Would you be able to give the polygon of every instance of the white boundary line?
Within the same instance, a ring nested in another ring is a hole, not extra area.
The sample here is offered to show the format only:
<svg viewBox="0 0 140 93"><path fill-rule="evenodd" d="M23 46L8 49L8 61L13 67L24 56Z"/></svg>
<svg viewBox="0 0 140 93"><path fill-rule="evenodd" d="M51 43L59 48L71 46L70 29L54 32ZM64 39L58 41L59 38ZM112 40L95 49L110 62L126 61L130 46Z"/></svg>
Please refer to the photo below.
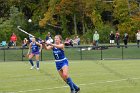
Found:
<svg viewBox="0 0 140 93"><path fill-rule="evenodd" d="M116 82L127 81L128 79L135 80L139 80L140 78L127 78L123 79L115 80L103 81L91 83L89 83L85 84L87 83L83 84L78 84L79 86L83 86L92 85L99 84L112 83ZM27 90L23 91L11 92L5 92L8 93L23 93L36 91L47 90L60 89L65 88L70 86L59 86L61 87L57 87L47 88L41 89ZM1 92L0 91L0 93L1 93Z"/></svg>

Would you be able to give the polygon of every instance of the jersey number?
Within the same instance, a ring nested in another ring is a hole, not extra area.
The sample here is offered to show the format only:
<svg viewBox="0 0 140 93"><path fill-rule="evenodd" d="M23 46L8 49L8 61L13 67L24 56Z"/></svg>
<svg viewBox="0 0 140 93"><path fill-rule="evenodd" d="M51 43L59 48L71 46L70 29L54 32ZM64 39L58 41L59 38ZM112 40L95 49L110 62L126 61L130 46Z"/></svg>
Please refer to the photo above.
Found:
<svg viewBox="0 0 140 93"><path fill-rule="evenodd" d="M58 54L55 54L57 60L58 58L59 60L59 58Z"/></svg>

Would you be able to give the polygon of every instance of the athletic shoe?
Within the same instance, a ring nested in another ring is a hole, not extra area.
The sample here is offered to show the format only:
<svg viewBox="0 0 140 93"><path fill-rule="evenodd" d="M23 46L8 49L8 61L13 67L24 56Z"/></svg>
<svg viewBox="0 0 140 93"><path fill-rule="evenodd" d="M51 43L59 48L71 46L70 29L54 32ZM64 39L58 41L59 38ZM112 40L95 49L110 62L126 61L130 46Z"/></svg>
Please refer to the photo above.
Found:
<svg viewBox="0 0 140 93"><path fill-rule="evenodd" d="M75 93L80 93L80 88L79 88L75 90Z"/></svg>
<svg viewBox="0 0 140 93"><path fill-rule="evenodd" d="M76 93L73 89L70 93Z"/></svg>
<svg viewBox="0 0 140 93"><path fill-rule="evenodd" d="M40 68L36 68L38 72L39 69Z"/></svg>
<svg viewBox="0 0 140 93"><path fill-rule="evenodd" d="M31 69L31 70L35 68L33 65L30 69Z"/></svg>

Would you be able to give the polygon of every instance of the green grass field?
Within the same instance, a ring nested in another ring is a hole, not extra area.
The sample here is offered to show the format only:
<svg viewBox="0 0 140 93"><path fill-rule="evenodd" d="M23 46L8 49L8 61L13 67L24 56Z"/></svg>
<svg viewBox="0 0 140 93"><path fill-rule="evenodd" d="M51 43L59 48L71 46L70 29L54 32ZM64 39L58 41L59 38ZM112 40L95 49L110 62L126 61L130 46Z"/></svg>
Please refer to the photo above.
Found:
<svg viewBox="0 0 140 93"><path fill-rule="evenodd" d="M139 93L140 91L140 72L139 67L140 69L140 60L115 60L89 61L87 60L83 61L79 61L71 60L69 64L70 66L70 75L75 83L79 85L81 89L81 93ZM55 68L55 64L53 61L41 62L40 71L32 70L30 70L30 64L26 61L24 62L0 62L0 93L70 93L69 91L69 87L65 84L59 76Z"/></svg>

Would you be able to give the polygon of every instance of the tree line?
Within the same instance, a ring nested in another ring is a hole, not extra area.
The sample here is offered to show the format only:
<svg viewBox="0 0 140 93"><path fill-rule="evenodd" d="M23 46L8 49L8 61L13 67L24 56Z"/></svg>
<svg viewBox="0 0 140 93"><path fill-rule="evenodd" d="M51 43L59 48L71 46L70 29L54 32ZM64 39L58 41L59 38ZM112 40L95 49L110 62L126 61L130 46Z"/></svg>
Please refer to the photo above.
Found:
<svg viewBox="0 0 140 93"><path fill-rule="evenodd" d="M17 34L19 42L25 37L27 37L27 36L17 30L17 26L19 25L26 30L26 31L44 39L48 31L52 33L53 35L57 34L61 34L64 38L69 37L73 37L78 34L83 42L87 42L87 40L92 41L92 36L95 31L98 31L101 37L100 38L100 42L104 43L108 42L109 35L110 31L114 31L114 33L118 30L122 36L126 31L129 35L129 39L131 43L135 41L135 34L140 27L140 1L138 0L1 0L0 3L0 41L4 40L8 41L11 34L14 32ZM31 21L33 22L28 22L29 19L33 20Z"/></svg>

